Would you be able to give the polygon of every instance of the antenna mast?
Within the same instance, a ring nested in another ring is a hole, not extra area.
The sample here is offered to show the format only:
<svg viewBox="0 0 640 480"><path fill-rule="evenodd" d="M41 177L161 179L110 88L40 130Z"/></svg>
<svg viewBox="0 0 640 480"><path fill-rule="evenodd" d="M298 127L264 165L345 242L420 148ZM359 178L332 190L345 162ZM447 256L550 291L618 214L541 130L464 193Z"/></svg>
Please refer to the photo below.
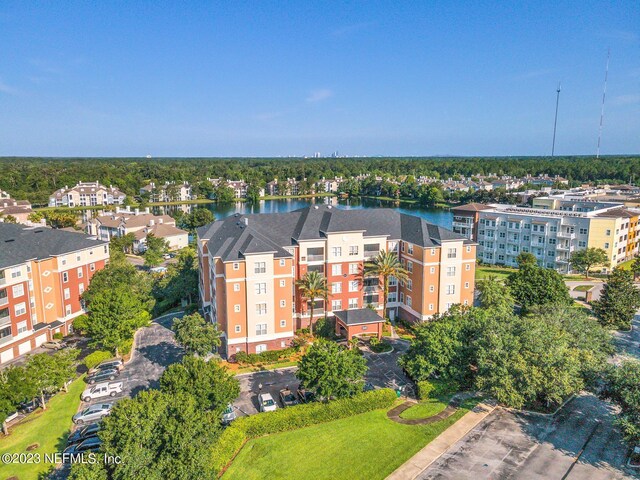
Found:
<svg viewBox="0 0 640 480"><path fill-rule="evenodd" d="M596 159L599 159L601 141L601 137L603 125L604 109L605 100L608 75L609 64L610 54L610 49L608 49L607 56L604 84L602 100L600 120L598 138Z"/></svg>
<svg viewBox="0 0 640 480"><path fill-rule="evenodd" d="M559 97L561 90L561 85L559 81L559 83L556 91L557 93L556 104L555 115L554 124L553 135L552 148L551 157L555 156L554 155L555 147L556 134L557 120L558 115Z"/></svg>

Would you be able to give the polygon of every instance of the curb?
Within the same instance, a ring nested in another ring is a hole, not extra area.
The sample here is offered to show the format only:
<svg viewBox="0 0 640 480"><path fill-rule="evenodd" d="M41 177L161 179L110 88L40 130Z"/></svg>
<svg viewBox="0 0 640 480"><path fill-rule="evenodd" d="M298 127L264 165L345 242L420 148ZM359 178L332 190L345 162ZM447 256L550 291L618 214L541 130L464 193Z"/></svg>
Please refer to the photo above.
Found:
<svg viewBox="0 0 640 480"><path fill-rule="evenodd" d="M502 407L503 409L514 413L518 413L528 415L541 416L539 417L549 418L554 416L558 413L571 401L576 397L575 393L568 398L554 411L550 413L535 412L535 411L521 409L517 409L506 407Z"/></svg>
<svg viewBox="0 0 640 480"><path fill-rule="evenodd" d="M266 372L282 371L289 370L296 370L299 368L296 366L288 366L286 367L282 367L271 369L260 370L252 372L248 372L236 374L235 373L234 377L239 377L261 373Z"/></svg>

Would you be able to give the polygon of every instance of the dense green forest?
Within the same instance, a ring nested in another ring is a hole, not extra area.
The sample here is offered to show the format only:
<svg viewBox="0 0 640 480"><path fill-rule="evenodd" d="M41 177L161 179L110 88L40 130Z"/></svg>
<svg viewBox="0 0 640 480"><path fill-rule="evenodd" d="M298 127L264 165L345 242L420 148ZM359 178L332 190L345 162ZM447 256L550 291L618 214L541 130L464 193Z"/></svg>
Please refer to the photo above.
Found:
<svg viewBox="0 0 640 480"><path fill-rule="evenodd" d="M393 177L400 175L429 176L440 178L481 174L512 175L517 176L545 174L563 176L575 182L627 182L640 172L640 156L607 156L597 160L592 157L511 157L417 158L337 158L315 159L289 158L52 158L0 157L0 189L8 191L15 199L28 199L35 205L46 204L50 194L59 187L75 185L79 181L99 181L103 184L116 186L129 195L137 195L140 187L148 181L189 181L197 188L195 193L210 194L210 186L204 183L207 177L220 177L230 179L243 179L253 185L261 186L275 178L307 178L310 183L323 177L341 176L346 177L367 173Z"/></svg>

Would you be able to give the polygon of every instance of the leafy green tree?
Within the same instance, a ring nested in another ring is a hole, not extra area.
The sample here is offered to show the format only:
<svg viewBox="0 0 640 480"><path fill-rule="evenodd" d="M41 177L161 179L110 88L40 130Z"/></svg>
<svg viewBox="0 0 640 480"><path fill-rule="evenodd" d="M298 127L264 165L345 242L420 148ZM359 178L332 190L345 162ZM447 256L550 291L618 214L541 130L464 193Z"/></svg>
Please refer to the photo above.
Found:
<svg viewBox="0 0 640 480"><path fill-rule="evenodd" d="M499 309L506 312L512 312L514 307L515 302L508 287L498 280L496 276L492 275L487 278L478 282L477 287L479 294L478 299L482 308L493 309Z"/></svg>
<svg viewBox="0 0 640 480"><path fill-rule="evenodd" d="M14 412L21 401L33 399L38 393L35 383L28 377L27 370L24 366L18 366L12 365L0 371L0 420L4 434L8 434L6 427L5 421L8 415Z"/></svg>
<svg viewBox="0 0 640 480"><path fill-rule="evenodd" d="M568 305L573 303L569 294L569 290L560 274L554 270L545 268L530 264L523 264L517 271L510 274L506 281L511 293L516 301L526 313L535 305L562 304Z"/></svg>
<svg viewBox="0 0 640 480"><path fill-rule="evenodd" d="M313 334L313 318L316 301L320 298L326 299L329 293L326 278L316 271L308 272L300 279L295 283L302 298L308 300L310 303L310 320L309 329L311 334Z"/></svg>
<svg viewBox="0 0 640 480"><path fill-rule="evenodd" d="M37 223L41 223L39 222L46 217L42 211L33 211L33 212L29 214L27 218L30 222Z"/></svg>
<svg viewBox="0 0 640 480"><path fill-rule="evenodd" d="M388 252L382 249L373 261L364 263L364 276L376 276L382 279L383 293L382 301L383 305L383 316L386 317L386 308L389 290L389 281L392 276L399 282L408 280L408 272L402 265L397 256L394 252Z"/></svg>
<svg viewBox="0 0 640 480"><path fill-rule="evenodd" d="M192 212L184 216L180 223L181 227L186 229L192 232L196 229L202 226L209 224L215 220L213 213L209 209L205 208L195 208Z"/></svg>
<svg viewBox="0 0 640 480"><path fill-rule="evenodd" d="M117 262L110 261L105 268L98 271L92 276L88 289L83 293L82 298L87 304L90 311L93 299L97 294L122 287L130 290L140 302L143 309L150 312L154 305L155 301L152 295L152 284L153 280L150 275L143 272L138 272L135 267L126 261L121 262Z"/></svg>
<svg viewBox="0 0 640 480"><path fill-rule="evenodd" d="M214 197L218 203L232 203L236 200L235 197L235 193L233 189L222 181L214 190Z"/></svg>
<svg viewBox="0 0 640 480"><path fill-rule="evenodd" d="M178 480L195 478L215 480L216 476L210 457L206 454L214 445L222 430L217 412L203 411L194 395L187 394L174 395L154 390L140 392L135 398L120 400L113 408L110 415L103 420L100 437L103 441L102 449L108 454L121 456L122 462L118 464L105 466L111 480L142 480L155 479Z"/></svg>
<svg viewBox="0 0 640 480"><path fill-rule="evenodd" d="M247 190L247 195L246 193L247 199L248 201L255 204L259 203L261 195L261 189L258 185L252 183L252 184L248 185Z"/></svg>
<svg viewBox="0 0 640 480"><path fill-rule="evenodd" d="M168 251L168 243L164 239L157 237L153 234L149 233L146 238L146 249L144 253L144 262L145 266L154 267L162 263L164 254Z"/></svg>
<svg viewBox="0 0 640 480"><path fill-rule="evenodd" d="M75 361L79 353L78 349L67 349L57 352L52 355L45 353L34 355L28 358L26 365L26 377L39 397L42 409L46 409L45 394L54 392L64 387L66 383L74 377L75 373Z"/></svg>
<svg viewBox="0 0 640 480"><path fill-rule="evenodd" d="M75 227L77 223L77 215L72 211L56 210L51 211L46 211L44 214L48 225L52 227L57 229L71 227Z"/></svg>
<svg viewBox="0 0 640 480"><path fill-rule="evenodd" d="M5 223L17 224L18 222L16 217L12 215L7 215L5 216L4 214L0 213L0 218L2 218L2 221Z"/></svg>
<svg viewBox="0 0 640 480"><path fill-rule="evenodd" d="M524 266L525 265L537 265L537 261L536 256L529 252L522 252L516 257L516 261L519 267L520 268Z"/></svg>
<svg viewBox="0 0 640 480"><path fill-rule="evenodd" d="M98 457L98 461L93 463L89 462L76 462L72 464L71 469L69 473L68 480L109 480L109 475L103 460Z"/></svg>
<svg viewBox="0 0 640 480"><path fill-rule="evenodd" d="M635 281L640 275L640 256L637 256L631 264L630 268L633 274L634 280Z"/></svg>
<svg viewBox="0 0 640 480"><path fill-rule="evenodd" d="M296 376L308 389L315 391L318 396L328 399L332 397L339 398L349 397L361 391L363 387L363 377L367 370L366 360L354 349L345 349L334 342L323 339L317 339L300 361Z"/></svg>
<svg viewBox="0 0 640 480"><path fill-rule="evenodd" d="M190 304L197 298L199 286L199 265L196 252L194 248L188 247L179 251L176 258L176 262L168 264L166 274L155 280L153 295L158 301L158 306L162 305L166 308L178 305L182 299L187 299Z"/></svg>
<svg viewBox="0 0 640 480"><path fill-rule="evenodd" d="M573 269L584 274L586 279L588 279L590 271L597 266L605 266L610 262L606 251L600 248L590 247L582 250L577 250L572 253L570 259L570 263Z"/></svg>
<svg viewBox="0 0 640 480"><path fill-rule="evenodd" d="M620 329L630 329L635 313L640 306L640 290L633 284L633 275L631 271L615 268L608 277L603 289L599 300L592 302L593 310L596 316L604 327Z"/></svg>
<svg viewBox="0 0 640 480"><path fill-rule="evenodd" d="M185 356L180 363L175 363L169 366L163 373L160 379L161 391L171 394L188 394L194 397L200 408L221 412L239 396L240 389L238 380L216 361L206 361L201 358L190 356Z"/></svg>
<svg viewBox="0 0 640 480"><path fill-rule="evenodd" d="M633 446L640 444L640 362L633 360L627 360L617 367L612 366L606 376L605 387L602 391L601 396L616 403L620 407L621 411L618 417L618 423L621 427L626 441Z"/></svg>
<svg viewBox="0 0 640 480"><path fill-rule="evenodd" d="M186 315L180 319L175 317L172 329L175 333L176 340L185 350L189 354L196 354L200 356L205 356L221 345L220 337L220 333L215 325L206 321L200 314L196 312L191 315Z"/></svg>

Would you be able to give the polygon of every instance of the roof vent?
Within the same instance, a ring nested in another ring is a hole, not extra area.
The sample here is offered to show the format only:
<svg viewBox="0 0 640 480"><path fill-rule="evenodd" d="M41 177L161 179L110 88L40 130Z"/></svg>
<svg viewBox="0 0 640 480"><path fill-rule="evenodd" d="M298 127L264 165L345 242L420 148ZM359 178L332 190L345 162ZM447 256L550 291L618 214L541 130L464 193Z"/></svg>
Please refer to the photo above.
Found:
<svg viewBox="0 0 640 480"><path fill-rule="evenodd" d="M10 239L5 240L5 243L13 242L16 240L12 238Z"/></svg>
<svg viewBox="0 0 640 480"><path fill-rule="evenodd" d="M34 230L34 233L41 233L44 231L42 230Z"/></svg>

